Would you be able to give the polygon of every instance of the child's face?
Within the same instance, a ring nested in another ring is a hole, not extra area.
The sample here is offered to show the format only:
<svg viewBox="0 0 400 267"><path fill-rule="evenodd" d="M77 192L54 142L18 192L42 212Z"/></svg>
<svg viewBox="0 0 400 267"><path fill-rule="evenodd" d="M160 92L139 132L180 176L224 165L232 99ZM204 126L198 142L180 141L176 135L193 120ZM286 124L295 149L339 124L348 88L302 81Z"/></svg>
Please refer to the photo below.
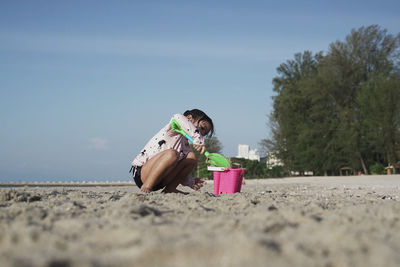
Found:
<svg viewBox="0 0 400 267"><path fill-rule="evenodd" d="M206 136L209 132L211 129L211 124L207 121L203 121L205 120L199 122L195 120L194 119L191 115L187 115L188 119L196 126L202 136Z"/></svg>
<svg viewBox="0 0 400 267"><path fill-rule="evenodd" d="M211 130L211 126L209 122L207 121L200 121L200 122L195 124L195 125L198 129L199 130L201 135L204 136L206 136L209 132Z"/></svg>

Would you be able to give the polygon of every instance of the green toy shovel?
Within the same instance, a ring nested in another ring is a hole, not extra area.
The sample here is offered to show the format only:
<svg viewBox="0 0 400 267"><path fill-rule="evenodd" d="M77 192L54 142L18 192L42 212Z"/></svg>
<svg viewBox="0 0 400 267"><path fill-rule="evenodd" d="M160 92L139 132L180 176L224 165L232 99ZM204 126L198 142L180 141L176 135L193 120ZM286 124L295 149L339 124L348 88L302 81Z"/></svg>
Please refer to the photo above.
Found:
<svg viewBox="0 0 400 267"><path fill-rule="evenodd" d="M218 167L230 168L232 166L231 165L227 159L223 156L219 154L215 153L210 153L207 151L205 151L204 154L207 158L209 164ZM177 132L181 134L188 139L190 143L193 143L193 138L184 131L179 124L175 119L172 119L171 124L171 128Z"/></svg>

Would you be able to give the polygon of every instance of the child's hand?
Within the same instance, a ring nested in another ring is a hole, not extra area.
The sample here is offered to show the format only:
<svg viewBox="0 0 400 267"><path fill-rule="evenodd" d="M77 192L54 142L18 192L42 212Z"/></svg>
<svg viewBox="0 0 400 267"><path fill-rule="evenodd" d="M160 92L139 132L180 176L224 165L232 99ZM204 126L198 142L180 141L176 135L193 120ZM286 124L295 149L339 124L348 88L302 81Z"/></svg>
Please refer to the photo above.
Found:
<svg viewBox="0 0 400 267"><path fill-rule="evenodd" d="M199 190L205 183L205 181L200 179L201 178L197 178L197 176L194 180L194 184L192 188L195 190Z"/></svg>
<svg viewBox="0 0 400 267"><path fill-rule="evenodd" d="M193 144L193 147L199 152L201 153L199 154L203 154L205 151L205 146L203 145L197 145Z"/></svg>

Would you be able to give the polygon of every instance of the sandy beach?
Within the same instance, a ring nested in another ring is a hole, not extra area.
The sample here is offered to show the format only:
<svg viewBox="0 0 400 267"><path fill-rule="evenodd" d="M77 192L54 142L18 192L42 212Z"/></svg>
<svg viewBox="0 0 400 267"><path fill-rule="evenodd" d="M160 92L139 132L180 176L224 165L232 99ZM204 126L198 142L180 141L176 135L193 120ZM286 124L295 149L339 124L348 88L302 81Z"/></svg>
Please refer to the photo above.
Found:
<svg viewBox="0 0 400 267"><path fill-rule="evenodd" d="M145 195L139 194L136 186L99 187L0 187L0 261L2 266L333 266L400 266L400 175L382 176L312 177L254 180L247 180L240 193L214 196L212 180L197 192L181 186L189 195L153 193Z"/></svg>

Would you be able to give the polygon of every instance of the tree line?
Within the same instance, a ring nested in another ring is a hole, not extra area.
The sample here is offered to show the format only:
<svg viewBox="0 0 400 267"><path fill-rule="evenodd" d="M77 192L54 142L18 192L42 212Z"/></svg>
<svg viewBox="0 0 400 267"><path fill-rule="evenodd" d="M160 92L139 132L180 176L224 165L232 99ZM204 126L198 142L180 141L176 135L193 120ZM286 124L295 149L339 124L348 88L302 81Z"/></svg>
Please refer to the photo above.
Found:
<svg viewBox="0 0 400 267"><path fill-rule="evenodd" d="M283 163L287 171L313 171L315 175L338 175L341 168L348 168L368 174L370 170L379 166L395 165L399 161L400 155L400 34L392 35L376 24L352 30L345 40L331 43L326 53L320 52L314 54L308 51L294 55L294 59L288 60L277 68L277 75L273 80L273 89L276 94L273 98L273 109L269 119L271 133L269 138L261 141L261 145L274 152Z"/></svg>
<svg viewBox="0 0 400 267"><path fill-rule="evenodd" d="M245 175L245 179L262 178L282 177L287 176L285 169L281 166L276 166L272 168L267 168L266 163L262 161L260 162L256 160L250 160L242 158L230 158L231 163L237 167L246 168ZM207 161L205 156L193 149L198 161L197 167L192 171L191 175L197 177L209 179L213 179L213 172L207 170ZM222 153L223 146L216 136L209 138L208 136L205 140L205 144L207 149L210 153Z"/></svg>

